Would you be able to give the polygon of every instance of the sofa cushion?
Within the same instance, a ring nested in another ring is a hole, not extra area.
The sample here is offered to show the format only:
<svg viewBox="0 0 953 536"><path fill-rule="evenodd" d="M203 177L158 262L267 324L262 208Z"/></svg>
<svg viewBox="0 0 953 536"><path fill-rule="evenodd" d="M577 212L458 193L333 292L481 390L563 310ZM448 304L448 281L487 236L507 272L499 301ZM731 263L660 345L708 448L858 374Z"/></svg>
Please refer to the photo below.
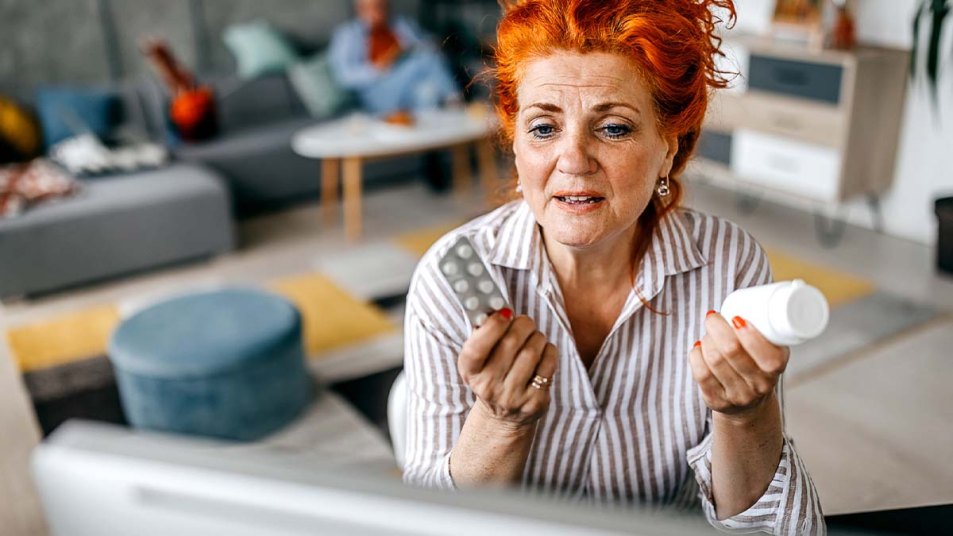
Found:
<svg viewBox="0 0 953 536"><path fill-rule="evenodd" d="M49 147L58 142L79 133L84 129L89 129L94 134L102 139L108 136L118 117L118 102L114 92L100 89L58 88L40 88L36 95L36 105L43 132L45 146Z"/></svg>
<svg viewBox="0 0 953 536"><path fill-rule="evenodd" d="M236 59L239 75L244 78L252 78L264 74L283 70L297 61L298 57L292 46L275 28L263 21L231 26L225 31L223 40Z"/></svg>
<svg viewBox="0 0 953 536"><path fill-rule="evenodd" d="M299 117L261 123L254 128L240 129L205 142L184 144L175 148L176 156L189 160L215 160L234 155L255 155L271 153L278 149L285 148L290 149L292 135L299 130L315 123L313 119L306 117Z"/></svg>
<svg viewBox="0 0 953 536"><path fill-rule="evenodd" d="M297 94L314 119L326 119L336 115L351 106L354 101L352 94L344 88L338 85L332 75L326 54L321 53L313 56L304 61L295 64L288 69L288 77Z"/></svg>
<svg viewBox="0 0 953 536"><path fill-rule="evenodd" d="M247 129L295 118L303 118L307 116L307 110L298 97L286 74L282 72L263 75L248 80L235 76L223 77L206 81L212 85L216 93L220 132L226 136Z"/></svg>

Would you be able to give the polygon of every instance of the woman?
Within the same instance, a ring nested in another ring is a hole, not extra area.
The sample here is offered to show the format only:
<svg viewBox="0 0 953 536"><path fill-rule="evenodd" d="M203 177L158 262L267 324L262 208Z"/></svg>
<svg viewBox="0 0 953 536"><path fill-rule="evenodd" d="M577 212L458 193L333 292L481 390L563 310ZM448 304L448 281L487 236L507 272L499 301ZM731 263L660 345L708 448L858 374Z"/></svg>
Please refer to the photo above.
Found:
<svg viewBox="0 0 953 536"><path fill-rule="evenodd" d="M446 235L424 256L415 274L408 299L405 365L410 393L410 420L405 481L439 487L511 484L602 502L623 501L679 505L699 501L710 522L719 528L792 534L825 532L817 492L782 427L779 378L788 360L789 349L772 345L741 318L723 318L714 311L734 289L771 282L770 268L761 247L739 227L718 218L678 208L682 190L678 179L693 151L705 113L709 89L725 87L712 61L718 50L713 7L735 14L731 0L528 0L509 7L498 28L496 109L515 156L520 198ZM472 326L437 267L438 260L461 234L472 241L512 306L493 314L482 326Z"/></svg>

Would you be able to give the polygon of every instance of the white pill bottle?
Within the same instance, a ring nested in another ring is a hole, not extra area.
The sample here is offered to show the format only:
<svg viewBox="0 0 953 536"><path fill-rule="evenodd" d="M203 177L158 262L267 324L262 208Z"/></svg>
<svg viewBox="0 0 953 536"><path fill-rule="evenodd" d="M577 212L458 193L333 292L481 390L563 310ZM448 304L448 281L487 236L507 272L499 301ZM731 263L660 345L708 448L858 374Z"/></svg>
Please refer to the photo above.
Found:
<svg viewBox="0 0 953 536"><path fill-rule="evenodd" d="M803 343L820 335L827 326L829 319L829 305L823 294L816 288L807 284L801 279L741 289L732 292L725 300L719 313L730 322L735 316L739 316L752 325L770 341L777 346L791 346Z"/></svg>

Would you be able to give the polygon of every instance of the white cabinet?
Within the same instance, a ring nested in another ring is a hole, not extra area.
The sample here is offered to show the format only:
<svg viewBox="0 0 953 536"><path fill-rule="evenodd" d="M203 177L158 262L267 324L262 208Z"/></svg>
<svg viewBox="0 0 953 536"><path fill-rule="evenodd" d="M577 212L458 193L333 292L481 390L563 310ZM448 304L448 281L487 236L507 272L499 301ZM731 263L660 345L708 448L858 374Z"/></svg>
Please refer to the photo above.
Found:
<svg viewBox="0 0 953 536"><path fill-rule="evenodd" d="M842 159L842 153L833 148L818 144L799 141L774 134L767 134L747 129L734 130L730 169L736 175L778 190L826 202L836 202Z"/></svg>
<svg viewBox="0 0 953 536"><path fill-rule="evenodd" d="M726 37L726 49L731 64L740 68L742 79L733 83L732 89L714 92L691 174L703 176L747 194L770 193L775 200L796 199L831 207L858 195L874 199L888 189L893 179L907 77L908 53L900 50L860 47L854 51L812 50L794 45L779 44L762 37Z"/></svg>

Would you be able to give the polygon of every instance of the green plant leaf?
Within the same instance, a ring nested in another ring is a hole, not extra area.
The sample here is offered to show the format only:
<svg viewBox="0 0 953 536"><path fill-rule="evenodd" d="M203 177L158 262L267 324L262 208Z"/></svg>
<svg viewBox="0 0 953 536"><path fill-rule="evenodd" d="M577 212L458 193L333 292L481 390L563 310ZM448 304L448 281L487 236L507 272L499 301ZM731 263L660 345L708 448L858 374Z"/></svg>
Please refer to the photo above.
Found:
<svg viewBox="0 0 953 536"><path fill-rule="evenodd" d="M914 15L912 32L913 30L913 40L911 52L910 73L911 78L916 78L919 50L920 32L921 22L924 12L931 0L921 0Z"/></svg>
<svg viewBox="0 0 953 536"><path fill-rule="evenodd" d="M934 0L932 8L933 13L931 29L928 45L926 69L931 91L935 102L937 98L937 84L939 76L940 42L942 38L942 31L944 22L951 9L948 4L948 0Z"/></svg>

